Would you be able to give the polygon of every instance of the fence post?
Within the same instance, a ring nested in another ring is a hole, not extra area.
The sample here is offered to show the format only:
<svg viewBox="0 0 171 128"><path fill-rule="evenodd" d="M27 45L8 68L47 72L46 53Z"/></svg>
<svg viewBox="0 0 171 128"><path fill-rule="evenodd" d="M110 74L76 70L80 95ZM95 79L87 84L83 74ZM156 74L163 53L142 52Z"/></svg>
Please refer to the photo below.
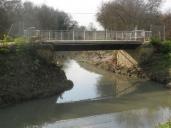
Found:
<svg viewBox="0 0 171 128"><path fill-rule="evenodd" d="M143 33L144 39L144 44L146 41L146 33L144 29Z"/></svg>
<svg viewBox="0 0 171 128"><path fill-rule="evenodd" d="M95 30L94 32L95 36L94 34L95 38L95 41L97 39L97 35L95 34L97 34Z"/></svg>
<svg viewBox="0 0 171 128"><path fill-rule="evenodd" d="M73 29L73 40L75 40L75 34Z"/></svg>
<svg viewBox="0 0 171 128"><path fill-rule="evenodd" d="M165 42L166 38L166 27L165 24L163 30L164 28L163 32L164 30L163 34L164 32L163 37L164 35L163 39Z"/></svg>
<svg viewBox="0 0 171 128"><path fill-rule="evenodd" d="M122 40L124 40L124 32L122 32Z"/></svg>
<svg viewBox="0 0 171 128"><path fill-rule="evenodd" d="M49 41L51 38L51 34L49 30Z"/></svg>
<svg viewBox="0 0 171 128"><path fill-rule="evenodd" d="M130 40L132 40L132 32L129 33L130 37Z"/></svg>
<svg viewBox="0 0 171 128"><path fill-rule="evenodd" d="M117 39L117 30L116 32L116 41Z"/></svg>
<svg viewBox="0 0 171 128"><path fill-rule="evenodd" d="M61 40L63 40L63 34L61 30Z"/></svg>
<svg viewBox="0 0 171 128"><path fill-rule="evenodd" d="M108 38L107 30L105 31L106 33L106 41Z"/></svg>
<svg viewBox="0 0 171 128"><path fill-rule="evenodd" d="M137 40L137 31L135 29L135 40Z"/></svg>
<svg viewBox="0 0 171 128"><path fill-rule="evenodd" d="M86 31L84 29L84 33L82 34L84 34L83 39L84 37L84 41L86 39L85 34Z"/></svg>

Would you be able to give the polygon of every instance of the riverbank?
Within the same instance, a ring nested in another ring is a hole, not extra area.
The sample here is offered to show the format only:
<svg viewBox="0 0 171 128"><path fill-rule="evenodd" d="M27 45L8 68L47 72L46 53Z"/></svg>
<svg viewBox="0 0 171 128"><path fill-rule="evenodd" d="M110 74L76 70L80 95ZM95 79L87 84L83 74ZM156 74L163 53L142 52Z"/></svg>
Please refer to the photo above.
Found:
<svg viewBox="0 0 171 128"><path fill-rule="evenodd" d="M81 62L90 64L98 67L103 69L114 73L120 75L126 76L132 78L139 78L144 79L148 77L146 75L142 68L138 67L139 66L132 64L134 65L130 67L126 67L122 65L118 65L117 61L117 55L118 51L89 51L87 52L82 52L78 54L76 52L75 56L77 57L73 58Z"/></svg>
<svg viewBox="0 0 171 128"><path fill-rule="evenodd" d="M64 71L62 71L60 67L56 66L55 64L49 63L36 54L36 50L29 44L21 44L23 45L19 45L5 46L0 48L0 102L0 107L2 107L24 101L34 99L52 96L64 92L64 91L72 88L73 87L73 83L66 78Z"/></svg>
<svg viewBox="0 0 171 128"><path fill-rule="evenodd" d="M150 58L140 64L140 65L148 75L151 80L156 81L165 85L165 87L170 88L171 88L171 41L167 40L162 42L162 41L156 39L152 39L151 44L148 44L154 49L153 53Z"/></svg>
<svg viewBox="0 0 171 128"><path fill-rule="evenodd" d="M171 54L154 53L153 54L149 60L142 64L140 65L142 66L144 70L148 75L151 80L156 81L165 85L167 85L170 81L171 83Z"/></svg>
<svg viewBox="0 0 171 128"><path fill-rule="evenodd" d="M171 53L166 53L156 52L155 48L156 47L150 44L145 44L147 45L144 45L135 51L137 55L138 56L137 58L138 64L131 67L127 67L120 65L118 65L117 55L118 51L95 51L97 52L92 51L77 53L74 54L74 59L76 58L78 61L94 65L98 67L114 73L117 74L135 78L146 79L150 79L157 82L161 83L166 87L168 88L168 86L171 81ZM136 55L132 55L135 56L137 56ZM129 50L128 53L129 55Z"/></svg>

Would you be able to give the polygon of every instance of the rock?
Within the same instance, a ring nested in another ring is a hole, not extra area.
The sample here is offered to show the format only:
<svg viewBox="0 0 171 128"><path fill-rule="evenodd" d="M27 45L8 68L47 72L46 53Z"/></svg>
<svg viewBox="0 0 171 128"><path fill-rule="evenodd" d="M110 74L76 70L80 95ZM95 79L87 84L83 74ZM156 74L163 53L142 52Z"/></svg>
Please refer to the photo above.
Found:
<svg viewBox="0 0 171 128"><path fill-rule="evenodd" d="M171 89L171 82L170 82L165 86L170 89Z"/></svg>

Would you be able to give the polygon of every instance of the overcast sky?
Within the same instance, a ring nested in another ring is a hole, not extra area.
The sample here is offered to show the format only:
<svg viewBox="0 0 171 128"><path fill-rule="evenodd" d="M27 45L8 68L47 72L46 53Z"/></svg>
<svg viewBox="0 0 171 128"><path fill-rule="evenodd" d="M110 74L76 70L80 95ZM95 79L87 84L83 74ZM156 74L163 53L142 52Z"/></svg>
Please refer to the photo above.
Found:
<svg viewBox="0 0 171 128"><path fill-rule="evenodd" d="M102 4L104 2L109 1L111 0L21 0L24 1L31 1L36 4L38 5L45 4L47 5L66 12L70 14L73 18L75 20L81 25L88 26L91 22L99 29L101 29L100 25L96 22L96 14L98 10ZM162 6L162 11L165 11L169 9L167 8L171 8L171 0L165 0L165 2Z"/></svg>

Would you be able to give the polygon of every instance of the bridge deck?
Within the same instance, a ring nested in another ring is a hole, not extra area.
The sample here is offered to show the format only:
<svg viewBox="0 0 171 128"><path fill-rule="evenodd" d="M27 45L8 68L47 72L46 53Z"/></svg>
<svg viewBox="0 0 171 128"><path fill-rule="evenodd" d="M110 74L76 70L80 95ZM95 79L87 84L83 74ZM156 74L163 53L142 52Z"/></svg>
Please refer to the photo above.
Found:
<svg viewBox="0 0 171 128"><path fill-rule="evenodd" d="M48 45L52 45L54 49L54 50L59 51L79 51L96 50L111 50L130 49L134 49L141 45L143 43L140 41L135 41L129 40L131 41L121 40L49 40L51 41L46 41L42 42L43 47L44 46Z"/></svg>

